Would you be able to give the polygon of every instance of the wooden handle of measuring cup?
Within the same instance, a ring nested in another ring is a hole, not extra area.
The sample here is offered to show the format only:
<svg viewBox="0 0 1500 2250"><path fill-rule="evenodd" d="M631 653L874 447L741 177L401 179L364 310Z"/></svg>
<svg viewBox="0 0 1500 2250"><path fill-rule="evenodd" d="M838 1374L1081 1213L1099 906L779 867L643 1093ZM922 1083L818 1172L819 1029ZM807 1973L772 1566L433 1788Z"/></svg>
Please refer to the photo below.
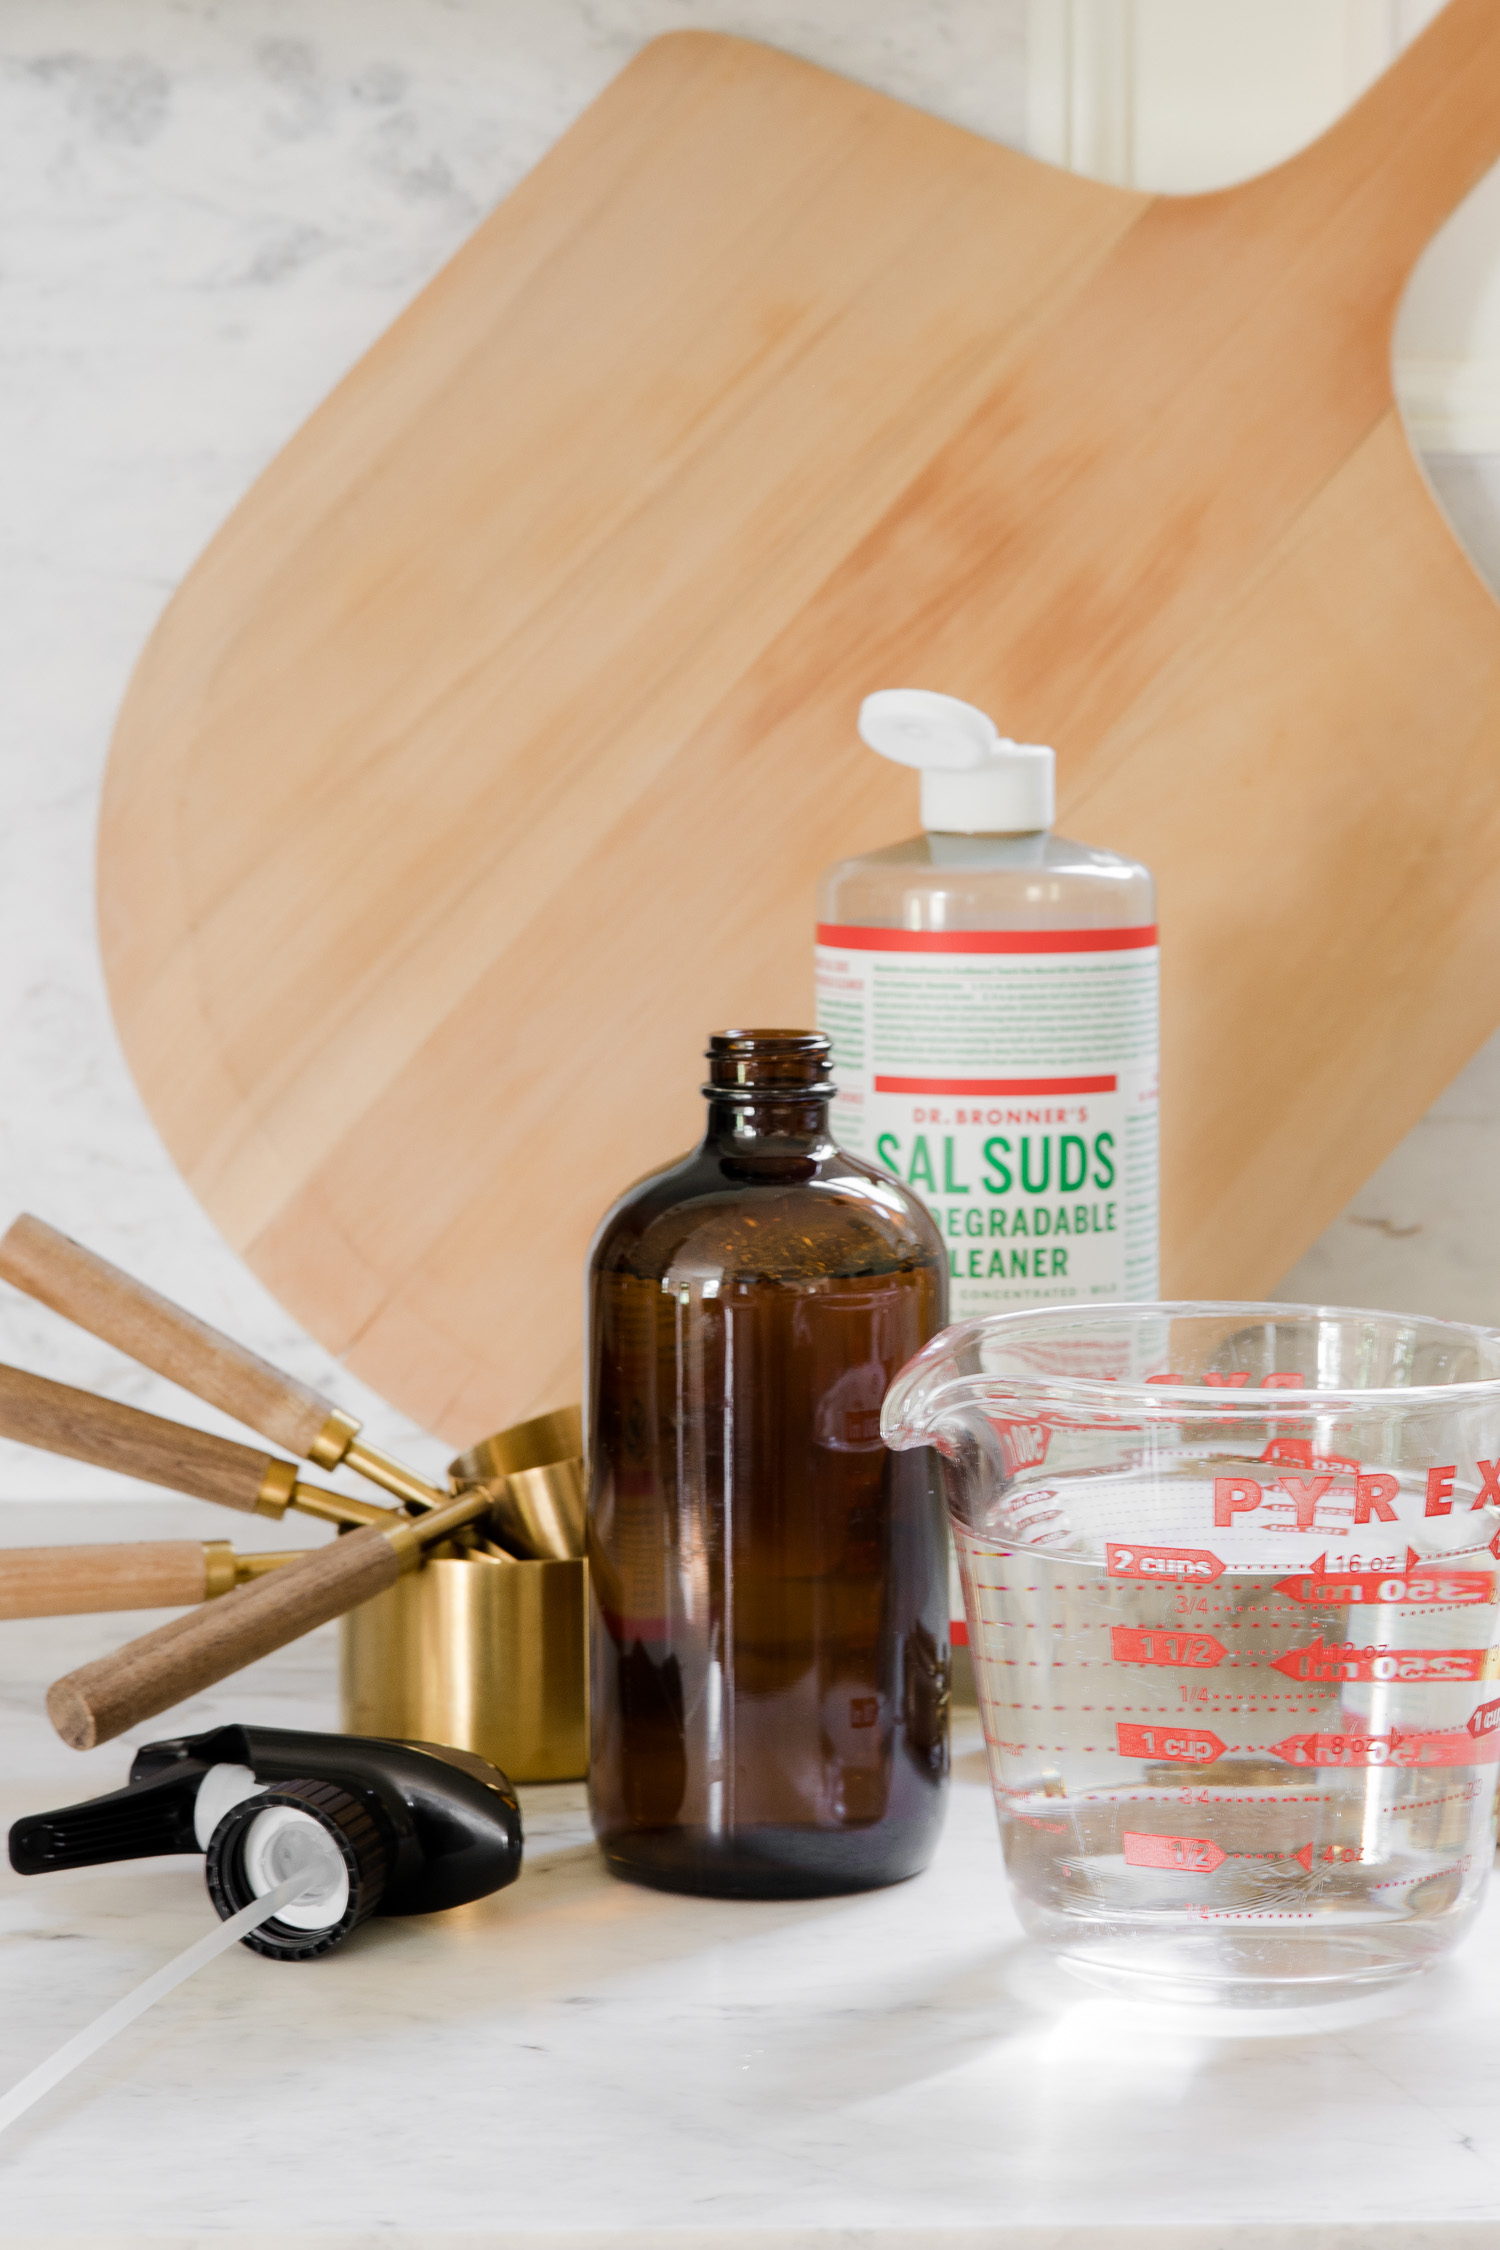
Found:
<svg viewBox="0 0 1500 2250"><path fill-rule="evenodd" d="M339 1537L331 1545L181 1617L53 1684L46 1707L56 1730L72 1747L91 1749L381 1593L408 1567L419 1565L422 1553L487 1513L491 1502L482 1490L459 1493L423 1519L399 1520L388 1528L371 1525Z"/></svg>
<svg viewBox="0 0 1500 2250"><path fill-rule="evenodd" d="M235 1586L239 1561L229 1543L168 1540L0 1550L0 1619L196 1605Z"/></svg>
<svg viewBox="0 0 1500 2250"><path fill-rule="evenodd" d="M47 1695L47 1712L58 1734L73 1748L90 1749L210 1686L383 1591L400 1574L401 1558L386 1536L373 1525L338 1538L328 1546L182 1616L57 1681Z"/></svg>
<svg viewBox="0 0 1500 2250"><path fill-rule="evenodd" d="M255 1512L275 1458L230 1440L181 1425L16 1368L0 1365L0 1436L245 1512ZM279 1506L268 1506L263 1512L279 1514L287 1499L282 1495Z"/></svg>
<svg viewBox="0 0 1500 2250"><path fill-rule="evenodd" d="M23 1213L0 1240L0 1276L69 1320L299 1457L307 1457L336 1411L332 1403L33 1215Z"/></svg>

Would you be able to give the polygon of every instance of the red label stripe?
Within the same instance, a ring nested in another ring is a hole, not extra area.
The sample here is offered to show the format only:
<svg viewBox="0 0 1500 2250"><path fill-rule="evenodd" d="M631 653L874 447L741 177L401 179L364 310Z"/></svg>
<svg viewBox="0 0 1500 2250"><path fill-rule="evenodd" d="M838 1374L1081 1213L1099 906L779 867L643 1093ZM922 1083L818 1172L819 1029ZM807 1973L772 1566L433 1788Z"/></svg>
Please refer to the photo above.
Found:
<svg viewBox="0 0 1500 2250"><path fill-rule="evenodd" d="M1056 1094L1111 1093L1117 1090L1117 1077L1113 1075L1025 1079L943 1079L876 1075L874 1090L880 1093L941 1095L1030 1097Z"/></svg>
<svg viewBox="0 0 1500 2250"><path fill-rule="evenodd" d="M934 932L819 924L817 942L828 947L849 950L947 954L956 953L1053 953L1098 952L1153 948L1158 944L1158 926L1066 930L964 931Z"/></svg>

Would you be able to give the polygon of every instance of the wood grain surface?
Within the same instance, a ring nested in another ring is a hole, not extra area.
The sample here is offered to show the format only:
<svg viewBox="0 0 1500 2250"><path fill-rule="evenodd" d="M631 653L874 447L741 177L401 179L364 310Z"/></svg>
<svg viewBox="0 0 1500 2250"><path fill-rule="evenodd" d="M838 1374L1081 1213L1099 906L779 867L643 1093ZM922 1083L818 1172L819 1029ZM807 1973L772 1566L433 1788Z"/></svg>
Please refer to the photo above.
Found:
<svg viewBox="0 0 1500 2250"><path fill-rule="evenodd" d="M100 844L102 943L120 1030L143 1093L196 1193L273 1291L365 1379L459 1444L574 1393L585 1243L608 1199L694 1136L703 1035L730 1023L809 1020L814 877L823 863L913 830L916 787L856 744L856 704L874 686L938 687L982 704L1009 734L1056 744L1066 830L1151 862L1160 880L1164 960L1164 1286L1175 1294L1257 1295L1271 1287L1500 1019L1500 618L1425 490L1391 400L1391 319L1414 257L1500 150L1500 7L1459 0L1312 150L1240 189L1177 200L1125 193L1069 177L759 46L689 33L650 46L487 222L274 463L189 576L144 653L114 741Z"/></svg>
<svg viewBox="0 0 1500 2250"><path fill-rule="evenodd" d="M33 1214L21 1214L0 1238L0 1277L84 1329L297 1455L306 1455L334 1412L332 1403Z"/></svg>
<svg viewBox="0 0 1500 2250"><path fill-rule="evenodd" d="M208 1554L204 1544L186 1539L0 1550L0 1619L188 1605L204 1601L208 1591Z"/></svg>
<svg viewBox="0 0 1500 2250"><path fill-rule="evenodd" d="M54 1683L47 1696L47 1711L57 1732L74 1748L90 1748L206 1688L385 1589L400 1573L400 1560L384 1533L368 1526L335 1540L331 1545L179 1617Z"/></svg>
<svg viewBox="0 0 1500 2250"><path fill-rule="evenodd" d="M253 1513L272 1457L224 1438L175 1423L25 1371L0 1365L0 1436L241 1511Z"/></svg>

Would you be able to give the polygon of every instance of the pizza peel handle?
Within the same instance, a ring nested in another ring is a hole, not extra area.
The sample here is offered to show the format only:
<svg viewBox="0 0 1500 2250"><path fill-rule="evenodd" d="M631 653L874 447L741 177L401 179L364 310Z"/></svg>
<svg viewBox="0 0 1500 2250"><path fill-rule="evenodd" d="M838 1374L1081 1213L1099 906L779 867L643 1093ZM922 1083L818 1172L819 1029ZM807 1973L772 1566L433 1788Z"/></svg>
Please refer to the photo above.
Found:
<svg viewBox="0 0 1500 2250"><path fill-rule="evenodd" d="M1309 238L1316 229L1338 251L1345 288L1397 292L1434 233L1500 155L1500 14L1489 0L1450 0L1450 4L1338 120L1307 148L1270 171L1222 193L1227 217L1290 193L1299 209L1287 207L1288 231ZM1210 198L1163 198L1162 205L1206 203ZM1342 307L1332 298L1325 311L1336 320ZM1314 244L1314 257L1326 257L1327 249ZM1254 252L1253 235L1241 246Z"/></svg>

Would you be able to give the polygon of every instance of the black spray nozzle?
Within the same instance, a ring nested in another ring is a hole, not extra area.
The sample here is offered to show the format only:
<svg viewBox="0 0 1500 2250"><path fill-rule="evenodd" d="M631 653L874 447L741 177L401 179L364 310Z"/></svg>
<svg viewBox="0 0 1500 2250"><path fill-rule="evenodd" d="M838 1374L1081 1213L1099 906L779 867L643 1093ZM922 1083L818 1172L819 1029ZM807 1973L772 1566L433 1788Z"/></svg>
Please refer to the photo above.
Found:
<svg viewBox="0 0 1500 2250"><path fill-rule="evenodd" d="M472 1753L441 1746L248 1726L226 1726L204 1734L149 1744L136 1753L125 1788L78 1805L22 1818L9 1831L10 1864L23 1875L165 1854L208 1852L210 1892L223 1915L235 1912L260 1887L254 1870L290 1813L317 1824L345 1860L351 1893L338 1925L293 1945L278 1919L246 1940L260 1950L296 1959L327 1950L368 1914L401 1915L438 1911L489 1895L514 1880L522 1862L522 1830L515 1794L501 1771Z"/></svg>

